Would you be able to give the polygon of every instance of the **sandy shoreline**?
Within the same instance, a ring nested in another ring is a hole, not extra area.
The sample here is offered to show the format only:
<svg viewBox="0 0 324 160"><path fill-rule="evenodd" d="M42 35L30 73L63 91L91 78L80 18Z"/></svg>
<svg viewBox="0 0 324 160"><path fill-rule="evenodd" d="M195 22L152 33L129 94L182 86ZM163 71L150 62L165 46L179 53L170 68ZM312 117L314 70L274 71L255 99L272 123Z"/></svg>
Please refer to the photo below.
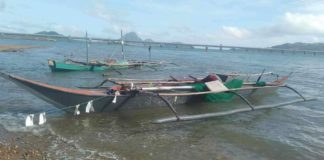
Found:
<svg viewBox="0 0 324 160"><path fill-rule="evenodd" d="M114 158L110 158L110 155L101 155L94 150L85 149L81 148L75 141L66 139L62 137L56 135L51 131L47 129L35 134L33 131L23 132L14 132L6 130L1 124L0 126L0 159L9 159L7 160L16 159L28 160L61 159L99 159L116 159Z"/></svg>
<svg viewBox="0 0 324 160"><path fill-rule="evenodd" d="M0 44L0 52L19 52L25 49L40 48L40 46L23 45L8 45Z"/></svg>
<svg viewBox="0 0 324 160"><path fill-rule="evenodd" d="M7 131L3 126L0 126L0 155L1 159L47 159L49 158L46 152L46 148L48 148L48 142L44 141L44 138L37 136L19 132L16 133Z"/></svg>

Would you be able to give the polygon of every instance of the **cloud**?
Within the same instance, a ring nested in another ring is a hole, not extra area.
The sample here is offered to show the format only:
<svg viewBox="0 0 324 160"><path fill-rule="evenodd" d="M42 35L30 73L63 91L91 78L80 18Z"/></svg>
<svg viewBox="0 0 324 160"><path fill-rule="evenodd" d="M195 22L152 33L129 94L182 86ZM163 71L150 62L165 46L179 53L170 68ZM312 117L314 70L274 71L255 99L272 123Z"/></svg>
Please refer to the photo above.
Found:
<svg viewBox="0 0 324 160"><path fill-rule="evenodd" d="M229 35L239 39L244 38L245 38L250 35L250 31L249 31L246 29L236 27L230 26L223 26L222 29L222 31Z"/></svg>
<svg viewBox="0 0 324 160"><path fill-rule="evenodd" d="M255 47L257 46L262 47L266 47L271 46L275 44L279 44L291 42L324 42L324 14L304 13L306 12L296 13L287 12L282 14L279 20L268 26L260 26L256 27L250 26L246 28L243 28L235 26L223 26L205 35L208 40L212 42L217 42L230 45L248 46Z"/></svg>
<svg viewBox="0 0 324 160"><path fill-rule="evenodd" d="M193 31L189 26L185 25L179 25L181 24L178 25L170 26L170 29L176 32L176 33L185 34L192 33Z"/></svg>
<svg viewBox="0 0 324 160"><path fill-rule="evenodd" d="M46 9L49 5L52 8L58 6L45 3L34 2L32 3L23 2L15 3L8 0L0 0L0 30L14 32L23 32L34 33L43 30L53 30L66 35L72 35L83 36L85 31L81 27L87 27L89 32L99 37L108 37L119 38L121 28L125 32L135 31L143 38L151 38L157 41L181 41L189 43L199 43L237 45L256 46L299 41L321 41L324 34L324 5L323 0L308 0L288 1L284 3L279 0L261 0L256 2L231 0L226 1L210 0L206 1L190 0L165 1L147 0L136 0L124 2L97 0L92 0L88 2L81 2L73 7L73 17L67 17L61 16L53 18L42 12L46 17L44 22L42 16L36 16L40 12L34 7ZM26 16L25 20L20 17ZM50 2L56 4L55 0Z"/></svg>
<svg viewBox="0 0 324 160"><path fill-rule="evenodd" d="M19 33L24 33L26 32L26 28L25 30L24 28L10 25L1 25L0 23L0 32L7 32L16 33L14 32Z"/></svg>
<svg viewBox="0 0 324 160"><path fill-rule="evenodd" d="M41 24L28 21L24 20L20 21L9 21L9 23L10 25L1 24L1 21L0 24L0 31L3 32L23 33L35 33L41 31L55 31L62 34L66 35L79 36L83 36L85 33L85 31L78 28L78 27L71 25L66 25L54 23L43 23Z"/></svg>
<svg viewBox="0 0 324 160"><path fill-rule="evenodd" d="M97 3L97 5L96 3L93 9L90 13L90 15L95 16L93 17L97 17L104 20L108 22L112 22L120 24L126 23L126 21L121 19L117 18L118 16L117 15L119 14L110 12L103 6L105 5L101 4Z"/></svg>
<svg viewBox="0 0 324 160"><path fill-rule="evenodd" d="M324 5L323 0L303 0L299 1L295 1L295 5L291 7L296 9L296 12L305 13L322 13L323 15L324 11Z"/></svg>
<svg viewBox="0 0 324 160"><path fill-rule="evenodd" d="M208 37L210 41L218 41L224 43L250 46L252 44L258 46L270 46L276 44L291 42L319 42L324 40L324 14L298 13L285 12L287 13L282 14L279 20L268 26L265 26L241 28L236 26L223 26L212 33L205 36Z"/></svg>
<svg viewBox="0 0 324 160"><path fill-rule="evenodd" d="M2 1L0 0L0 12L4 11L6 7L6 5L5 1Z"/></svg>
<svg viewBox="0 0 324 160"><path fill-rule="evenodd" d="M288 33L297 34L320 34L324 35L324 14L316 14L318 15L312 14L311 14L291 13L289 12L285 14L283 25L287 27L285 27L286 29L284 30Z"/></svg>
<svg viewBox="0 0 324 160"><path fill-rule="evenodd" d="M298 13L294 13L286 12L281 18L281 20L271 26L267 26L261 27L258 28L253 31L255 36L272 37L293 36L301 36L299 35L311 36L315 37L324 35L324 14L320 14Z"/></svg>
<svg viewBox="0 0 324 160"><path fill-rule="evenodd" d="M55 24L51 25L47 26L49 27L45 27L43 28L49 31L55 31L62 34L66 35L79 36L83 36L85 33L85 31L78 28L79 27L73 26L69 26L58 24Z"/></svg>
<svg viewBox="0 0 324 160"><path fill-rule="evenodd" d="M196 2L191 0L180 0L169 2L170 1L165 1L147 0L132 0L130 3L134 6L141 9L142 10L150 13L154 12L154 13L158 12L159 13L170 13L174 14L185 13L192 13L195 5L197 1ZM198 3L201 3L199 0Z"/></svg>
<svg viewBox="0 0 324 160"><path fill-rule="evenodd" d="M33 22L25 21L26 20L22 20L20 21L1 21L0 24L0 31L5 32L10 32L23 33L27 33L31 31L29 30L34 30L36 28L43 28L43 26L38 24L34 24Z"/></svg>
<svg viewBox="0 0 324 160"><path fill-rule="evenodd" d="M131 32L133 27L132 23L124 18L122 18L127 16L128 15L124 12L121 12L112 10L108 10L105 6L101 1L96 1L93 8L89 11L89 15L100 19L104 21L110 25L110 27L107 27L103 29L103 31L108 32L115 33L119 33L121 29L122 29L129 32L130 30Z"/></svg>

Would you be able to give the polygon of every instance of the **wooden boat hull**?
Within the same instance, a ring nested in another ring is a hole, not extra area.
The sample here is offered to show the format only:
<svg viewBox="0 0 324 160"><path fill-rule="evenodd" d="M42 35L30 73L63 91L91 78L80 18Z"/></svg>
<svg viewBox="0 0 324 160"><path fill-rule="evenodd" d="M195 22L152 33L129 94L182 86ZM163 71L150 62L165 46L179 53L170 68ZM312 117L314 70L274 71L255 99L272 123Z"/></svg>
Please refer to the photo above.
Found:
<svg viewBox="0 0 324 160"><path fill-rule="evenodd" d="M139 63L141 62L135 63L130 63L122 61L123 62L117 62L117 64L107 65L93 65L89 64L73 63L60 62L53 60L48 60L48 65L50 68L52 72L59 72L78 71L98 71L113 70L117 70L133 68L143 66L153 67L161 64L155 63Z"/></svg>
<svg viewBox="0 0 324 160"><path fill-rule="evenodd" d="M52 72L59 72L76 71L106 71L104 70L112 69L112 67L106 66L101 66L89 65L75 64L71 63L59 62L53 60L49 60L48 63L49 66ZM122 67L118 69L126 68L128 67Z"/></svg>
<svg viewBox="0 0 324 160"><path fill-rule="evenodd" d="M116 103L111 103L116 96L107 94L105 89L95 90L77 89L73 89L61 87L54 86L30 80L16 76L0 73L2 77L13 82L19 86L30 92L34 95L58 108L68 112L74 112L75 105L80 104L80 111L84 112L88 101L94 100L93 105L96 112L107 112L112 111L120 107L123 103L127 101L127 105L122 107L127 109L134 108L141 108L149 106L165 106L164 102L160 101L156 96L139 94L133 98L129 100L130 95L118 95ZM173 97L168 97L166 98L175 104L182 104L186 102L189 97L185 97L179 98L176 103Z"/></svg>
<svg viewBox="0 0 324 160"><path fill-rule="evenodd" d="M93 100L93 105L96 112L107 112L115 110L122 106L127 109L134 108L138 108L158 106L166 106L166 103L161 100L156 94L153 94L142 92L135 94L130 93L124 94L117 96L117 102L115 103L112 102L116 95L111 95L107 93L108 90L104 88L94 90L88 89L73 89L55 86L30 80L16 76L0 73L1 76L11 81L30 92L36 96L60 109L64 110L68 112L74 112L75 106L80 104L80 111L84 112L86 106L89 101ZM202 100L201 95L177 96L171 96L165 95L164 98L173 105L182 104L189 102L196 102ZM274 91L278 88L269 88L265 90L267 92L259 92L260 89L252 89L248 90L240 91L239 92L247 96L256 94L256 93L260 94L264 93L269 94L269 91Z"/></svg>

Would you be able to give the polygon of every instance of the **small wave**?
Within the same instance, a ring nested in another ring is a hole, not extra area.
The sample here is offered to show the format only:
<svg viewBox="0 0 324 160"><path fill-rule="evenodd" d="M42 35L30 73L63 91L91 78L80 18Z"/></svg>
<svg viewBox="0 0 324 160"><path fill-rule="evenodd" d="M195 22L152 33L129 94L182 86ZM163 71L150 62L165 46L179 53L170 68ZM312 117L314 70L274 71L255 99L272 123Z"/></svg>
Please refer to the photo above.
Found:
<svg viewBox="0 0 324 160"><path fill-rule="evenodd" d="M27 116L27 114L19 113L14 113L6 112L0 114L0 125L1 125L7 130L11 132L31 132L36 135L40 134L46 130L46 125L39 126L37 125L30 127L26 127L25 124L25 120Z"/></svg>
<svg viewBox="0 0 324 160"><path fill-rule="evenodd" d="M119 156L112 152L107 151L103 152L93 149L88 149L83 147L78 143L81 139L77 137L66 138L56 133L53 129L49 128L50 133L56 137L51 143L52 143L50 148L49 149L49 156L52 157L67 159L114 159L116 160L121 159Z"/></svg>

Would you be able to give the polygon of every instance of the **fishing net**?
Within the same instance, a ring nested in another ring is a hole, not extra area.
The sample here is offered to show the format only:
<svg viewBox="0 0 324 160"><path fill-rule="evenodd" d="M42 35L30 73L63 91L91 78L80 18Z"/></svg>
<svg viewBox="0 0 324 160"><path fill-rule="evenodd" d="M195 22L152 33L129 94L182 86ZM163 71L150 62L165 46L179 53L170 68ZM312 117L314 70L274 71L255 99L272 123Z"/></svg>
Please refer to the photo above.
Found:
<svg viewBox="0 0 324 160"><path fill-rule="evenodd" d="M219 102L224 102L232 100L234 96L234 94L230 93L210 93L212 94L207 94L203 95L203 99L208 102L214 102L212 103ZM230 81L225 83L224 85L229 89L241 88L243 84L243 80L235 79L234 79ZM193 84L194 90L198 92L200 92L207 91L208 89L204 83L201 83L197 84Z"/></svg>
<svg viewBox="0 0 324 160"><path fill-rule="evenodd" d="M256 82L256 86L261 87L266 86L266 82L262 81L258 81L260 82Z"/></svg>

